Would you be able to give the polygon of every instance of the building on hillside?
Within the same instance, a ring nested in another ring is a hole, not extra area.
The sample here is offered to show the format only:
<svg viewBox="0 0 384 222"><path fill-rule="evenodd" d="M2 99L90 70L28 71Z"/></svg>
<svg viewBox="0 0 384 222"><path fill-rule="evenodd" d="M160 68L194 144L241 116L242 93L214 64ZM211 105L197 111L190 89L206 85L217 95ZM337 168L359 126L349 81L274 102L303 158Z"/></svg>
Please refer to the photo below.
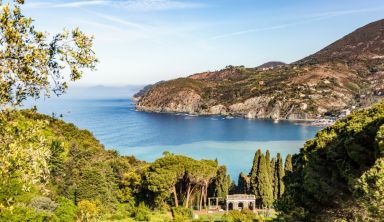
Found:
<svg viewBox="0 0 384 222"><path fill-rule="evenodd" d="M236 210L249 209L253 211L255 211L256 207L256 199L255 195L241 194L236 194L232 195L227 195L226 200L226 210Z"/></svg>

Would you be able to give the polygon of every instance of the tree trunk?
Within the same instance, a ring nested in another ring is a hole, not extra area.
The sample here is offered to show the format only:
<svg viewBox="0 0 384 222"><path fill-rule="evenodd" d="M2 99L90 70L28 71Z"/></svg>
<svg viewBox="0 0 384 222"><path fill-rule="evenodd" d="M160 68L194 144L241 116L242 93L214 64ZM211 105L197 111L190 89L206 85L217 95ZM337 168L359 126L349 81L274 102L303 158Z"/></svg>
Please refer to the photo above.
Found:
<svg viewBox="0 0 384 222"><path fill-rule="evenodd" d="M206 180L205 185L204 200L204 208L206 209L207 208L207 204L208 192L208 183Z"/></svg>
<svg viewBox="0 0 384 222"><path fill-rule="evenodd" d="M187 189L186 195L187 193L186 198L185 207L188 208L189 204L190 196L191 186L188 182Z"/></svg>
<svg viewBox="0 0 384 222"><path fill-rule="evenodd" d="M173 186L172 190L174 197L175 206L178 207L179 206L178 201L177 193L176 188L177 187Z"/></svg>
<svg viewBox="0 0 384 222"><path fill-rule="evenodd" d="M200 199L199 208L200 212L202 209L202 205L204 193L204 188L202 185L201 190Z"/></svg>

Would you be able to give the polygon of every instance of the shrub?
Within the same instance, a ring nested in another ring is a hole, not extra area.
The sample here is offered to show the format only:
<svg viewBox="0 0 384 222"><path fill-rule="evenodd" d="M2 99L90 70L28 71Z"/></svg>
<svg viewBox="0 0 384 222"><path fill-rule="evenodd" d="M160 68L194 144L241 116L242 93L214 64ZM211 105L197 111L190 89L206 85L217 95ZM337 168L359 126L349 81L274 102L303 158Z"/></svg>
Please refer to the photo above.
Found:
<svg viewBox="0 0 384 222"><path fill-rule="evenodd" d="M87 200L83 200L79 202L78 207L78 217L79 221L95 221L99 218L100 210L96 202Z"/></svg>
<svg viewBox="0 0 384 222"><path fill-rule="evenodd" d="M29 205L30 207L35 209L37 211L41 211L52 212L56 209L58 204L51 200L50 198L42 196L37 196L32 199Z"/></svg>
<svg viewBox="0 0 384 222"><path fill-rule="evenodd" d="M132 216L133 216L135 220L140 221L149 221L150 219L150 211L148 207L142 202L139 205L134 211Z"/></svg>
<svg viewBox="0 0 384 222"><path fill-rule="evenodd" d="M252 212L252 211L244 209L245 210L240 211L234 210L230 211L226 214L224 216L224 221L227 222L251 222L256 221L260 219L259 216Z"/></svg>
<svg viewBox="0 0 384 222"><path fill-rule="evenodd" d="M184 221L192 218L192 213L191 209L187 208L179 207L174 207L170 210L172 210L172 215L175 221Z"/></svg>
<svg viewBox="0 0 384 222"><path fill-rule="evenodd" d="M4 208L0 209L0 221L15 222L29 222L31 221L36 222L57 221L57 217L53 214L48 212L41 211L39 212L34 210L33 208L21 206L11 206L13 207Z"/></svg>
<svg viewBox="0 0 384 222"><path fill-rule="evenodd" d="M55 210L54 212L57 217L59 221L64 222L68 222L75 221L76 219L77 209L73 202L67 198L61 197L58 199L58 206Z"/></svg>

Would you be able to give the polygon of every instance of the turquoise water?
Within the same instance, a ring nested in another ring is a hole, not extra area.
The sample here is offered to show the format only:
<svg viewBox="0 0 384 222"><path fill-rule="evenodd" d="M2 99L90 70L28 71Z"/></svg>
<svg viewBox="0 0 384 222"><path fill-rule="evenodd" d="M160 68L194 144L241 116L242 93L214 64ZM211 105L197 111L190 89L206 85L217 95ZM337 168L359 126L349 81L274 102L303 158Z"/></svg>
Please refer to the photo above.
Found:
<svg viewBox="0 0 384 222"><path fill-rule="evenodd" d="M238 174L242 171L248 173L251 166L254 153L259 148L263 150L269 149L272 155L276 155L278 151L283 155L297 153L307 139L311 139L320 128L307 126L299 126L287 121L274 122L269 120L248 120L240 118L229 119L219 116L205 116L201 117L184 115L137 112L132 101L128 99L87 99L80 100L57 99L37 103L39 111L50 115L54 112L57 115L62 114L65 121L74 123L80 128L89 130L109 149L116 149L120 154L133 155L142 160L152 161L161 156L164 151L168 151L178 154L184 154L199 159L218 159L219 163L226 165L232 178L237 179Z"/></svg>

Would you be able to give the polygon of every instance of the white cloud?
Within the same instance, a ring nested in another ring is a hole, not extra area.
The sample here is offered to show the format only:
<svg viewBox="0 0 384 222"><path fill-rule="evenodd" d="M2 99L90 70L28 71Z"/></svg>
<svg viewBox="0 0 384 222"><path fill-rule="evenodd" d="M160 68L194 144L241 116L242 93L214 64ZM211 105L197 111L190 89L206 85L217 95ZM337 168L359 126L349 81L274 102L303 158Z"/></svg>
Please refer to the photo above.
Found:
<svg viewBox="0 0 384 222"><path fill-rule="evenodd" d="M26 7L31 8L76 8L80 7L101 6L107 6L123 8L132 11L157 11L168 10L183 9L200 8L206 6L203 4L177 0L78 0L65 2L59 1L46 0L48 1L27 2Z"/></svg>
<svg viewBox="0 0 384 222"><path fill-rule="evenodd" d="M333 17L346 15L362 13L378 11L380 11L384 10L384 8L371 8L361 9L351 10L333 11L315 14L313 14L303 17L307 19L305 20L300 20L299 22L289 23L272 26L258 28L254 28L250 29L227 33L222 34L211 37L209 40L214 40L226 38L234 36L242 35L255 32L266 31L270 30L283 29L295 26L312 22L331 18Z"/></svg>
<svg viewBox="0 0 384 222"><path fill-rule="evenodd" d="M129 0L125 1L115 1L115 5L116 3L130 10L137 11L156 11L165 10L180 9L199 8L205 6L202 4L183 1L173 0Z"/></svg>
<svg viewBox="0 0 384 222"><path fill-rule="evenodd" d="M88 6L107 5L111 1L99 0L85 0L83 1L73 1L62 3L64 2L50 1L28 2L25 5L25 7L30 8L74 8Z"/></svg>

